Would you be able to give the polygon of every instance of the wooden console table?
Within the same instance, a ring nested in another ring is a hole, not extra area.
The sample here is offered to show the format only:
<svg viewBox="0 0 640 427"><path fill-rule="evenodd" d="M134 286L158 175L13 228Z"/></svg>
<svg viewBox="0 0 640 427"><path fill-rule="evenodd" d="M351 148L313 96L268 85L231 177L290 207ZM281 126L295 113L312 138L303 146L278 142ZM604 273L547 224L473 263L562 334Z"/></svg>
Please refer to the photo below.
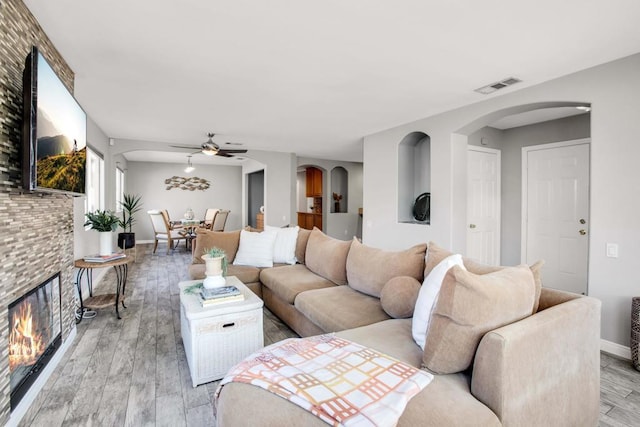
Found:
<svg viewBox="0 0 640 427"><path fill-rule="evenodd" d="M133 258L127 256L116 260L101 263L97 262L88 262L80 258L74 262L74 267L78 268L76 279L76 283L78 290L82 312L84 312L84 308L99 309L108 307L115 304L115 308L118 319L121 319L118 306L118 302L122 303L123 308L127 308L124 303L124 295L128 271L128 264L132 262ZM114 293L93 296L92 271L95 268L104 268L107 267L113 267L116 273L116 292ZM86 301L83 301L81 289L82 276L86 273L89 292L90 296Z"/></svg>

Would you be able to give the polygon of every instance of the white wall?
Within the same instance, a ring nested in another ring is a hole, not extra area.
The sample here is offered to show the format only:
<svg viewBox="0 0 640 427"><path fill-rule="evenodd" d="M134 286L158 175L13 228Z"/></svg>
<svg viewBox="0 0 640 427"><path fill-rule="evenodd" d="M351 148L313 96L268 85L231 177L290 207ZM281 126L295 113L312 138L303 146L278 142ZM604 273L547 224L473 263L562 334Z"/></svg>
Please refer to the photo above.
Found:
<svg viewBox="0 0 640 427"><path fill-rule="evenodd" d="M575 116L524 126L504 130L504 131L490 127L484 127L468 136L468 141L470 145L484 146L501 150L502 165L501 172L501 265L518 265L521 260L521 233L522 157L522 148L528 146L586 138L590 137L590 114L586 113Z"/></svg>
<svg viewBox="0 0 640 427"><path fill-rule="evenodd" d="M349 240L360 234L359 225L361 221L357 210L363 206L362 178L363 176L363 164L355 162L347 162L299 157L297 160L297 166L316 166L323 169L323 208L324 230L327 235L344 240ZM348 213L330 213L330 203L333 203L331 191L331 170L338 166L343 167L348 173L348 187L349 191L348 202Z"/></svg>
<svg viewBox="0 0 640 427"><path fill-rule="evenodd" d="M136 221L133 226L137 241L153 241L153 231L150 220L146 212L153 209L167 209L172 220L181 219L188 208L192 209L196 218L203 219L206 208L217 208L230 210L225 229L231 231L242 227L242 171L240 166L197 165L197 169L189 174L184 173L184 164L141 162L128 162L126 174L125 192L142 196L142 209L135 216ZM167 191L164 180L173 176L196 176L210 181L210 187L206 190L187 191L175 188Z"/></svg>
<svg viewBox="0 0 640 427"><path fill-rule="evenodd" d="M365 137L364 142L364 242L371 245L386 248L404 248L415 243L434 240L457 251L463 251L466 245L466 136L503 115L528 109L551 101L591 103L591 219L588 293L602 301L602 338L622 345L629 346L631 297L640 292L637 276L636 260L640 258L640 226L637 219L640 208L640 200L634 196L638 193L640 146L637 141L640 130L640 108L635 95L640 93L640 54L629 57L531 87L488 98L484 101ZM431 226L416 226L396 223L394 211L397 192L395 185L397 174L397 144L404 136L413 131L422 131L431 137L432 173ZM620 258L606 258L605 249L606 242L619 243Z"/></svg>

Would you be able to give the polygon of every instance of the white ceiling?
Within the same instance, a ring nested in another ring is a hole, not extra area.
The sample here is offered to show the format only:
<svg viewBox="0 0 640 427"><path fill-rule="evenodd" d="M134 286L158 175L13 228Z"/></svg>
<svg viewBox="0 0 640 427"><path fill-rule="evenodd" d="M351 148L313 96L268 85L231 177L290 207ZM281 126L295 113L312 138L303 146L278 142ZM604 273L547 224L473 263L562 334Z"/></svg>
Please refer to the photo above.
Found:
<svg viewBox="0 0 640 427"><path fill-rule="evenodd" d="M324 0L218 1L116 0L99 2L68 0L46 1L24 0L76 75L75 95L90 116L110 137L193 145L205 142L207 132L217 132L219 140L244 143L244 148L293 152L301 156L362 161L362 137L397 125L522 88L635 53L640 52L640 0L587 1L581 0L540 0L536 1L474 0L427 1L423 0ZM521 78L523 82L490 95L480 95L472 90L510 76Z"/></svg>

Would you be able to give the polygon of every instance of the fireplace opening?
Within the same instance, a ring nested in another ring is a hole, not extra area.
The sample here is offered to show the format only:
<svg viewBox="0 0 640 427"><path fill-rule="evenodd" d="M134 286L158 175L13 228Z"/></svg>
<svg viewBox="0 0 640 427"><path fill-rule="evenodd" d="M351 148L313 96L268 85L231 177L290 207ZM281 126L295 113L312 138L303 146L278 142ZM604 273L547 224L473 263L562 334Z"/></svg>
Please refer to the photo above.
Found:
<svg viewBox="0 0 640 427"><path fill-rule="evenodd" d="M9 357L10 379L10 395L11 409L14 409L60 346L61 342L61 304L60 273L58 272L30 291L10 304L8 309L9 325Z"/></svg>

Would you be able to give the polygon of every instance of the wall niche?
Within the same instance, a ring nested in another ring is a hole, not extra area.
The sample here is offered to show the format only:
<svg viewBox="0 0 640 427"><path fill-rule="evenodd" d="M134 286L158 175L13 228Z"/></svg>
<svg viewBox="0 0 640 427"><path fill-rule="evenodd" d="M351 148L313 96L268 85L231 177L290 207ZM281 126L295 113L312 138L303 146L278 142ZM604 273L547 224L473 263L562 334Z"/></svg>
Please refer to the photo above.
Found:
<svg viewBox="0 0 640 427"><path fill-rule="evenodd" d="M344 168L340 166L332 168L330 177L331 179L331 197L330 201L331 205L331 213L348 213L348 171Z"/></svg>
<svg viewBox="0 0 640 427"><path fill-rule="evenodd" d="M430 193L431 153L431 145L430 138L427 134L418 131L407 134L401 141L398 146L398 196L397 217L399 223L430 224L430 218L421 221L414 218L413 207L417 197L424 193Z"/></svg>

